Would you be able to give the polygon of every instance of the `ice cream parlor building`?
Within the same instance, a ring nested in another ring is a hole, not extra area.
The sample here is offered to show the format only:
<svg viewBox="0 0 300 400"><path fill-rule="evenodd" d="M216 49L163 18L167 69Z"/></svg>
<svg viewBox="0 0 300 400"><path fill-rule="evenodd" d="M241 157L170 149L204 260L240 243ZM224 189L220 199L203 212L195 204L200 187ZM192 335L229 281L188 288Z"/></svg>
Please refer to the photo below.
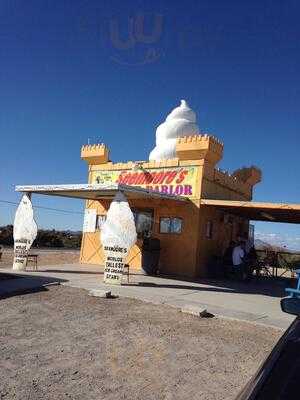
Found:
<svg viewBox="0 0 300 400"><path fill-rule="evenodd" d="M234 171L230 174L221 170L216 167L223 156L224 146L216 137L204 134L200 131L196 121L196 114L183 99L180 105L172 110L165 120L156 130L156 145L150 153L148 161L131 161L124 163L113 163L110 159L110 152L105 144L86 145L81 148L81 158L88 164L88 184L60 185L19 186L16 190L27 194L27 204L32 193L85 199L86 203L80 259L81 263L103 265L105 257L101 240L101 228L112 200L119 191L127 198L134 215L138 238L128 255L127 262L131 271L145 267L145 243L159 242L160 252L158 267L160 273L192 278L205 277L213 274L218 259L222 256L230 241L242 237L251 239L253 235L249 221L254 220L300 223L300 204L252 202L254 186L261 181L261 171L255 167L245 167Z"/></svg>
<svg viewBox="0 0 300 400"><path fill-rule="evenodd" d="M80 157L88 163L88 184L93 185L117 185L125 190L131 208L134 213L138 235L138 241L131 250L127 260L131 269L141 269L143 262L143 240L148 236L159 239L161 248L159 262L159 273L195 278L209 275L216 257L221 256L231 240L241 236L247 236L249 231L249 218L205 201L208 200L219 200L249 202L252 198L253 188L261 179L261 172L254 167L240 169L230 174L221 171L216 167L223 155L223 145L216 137L201 133L196 123L196 116L185 101L181 101L181 105L173 110L162 124L156 129L156 145L150 154L149 161L131 161L124 163L114 163L110 161L109 150L104 144L82 146ZM98 198L86 201L86 213L94 216L91 230L87 226L84 230L80 256L81 263L104 264L104 255L100 238L102 225L112 198L106 193L99 193ZM136 193L132 188L144 188Z"/></svg>

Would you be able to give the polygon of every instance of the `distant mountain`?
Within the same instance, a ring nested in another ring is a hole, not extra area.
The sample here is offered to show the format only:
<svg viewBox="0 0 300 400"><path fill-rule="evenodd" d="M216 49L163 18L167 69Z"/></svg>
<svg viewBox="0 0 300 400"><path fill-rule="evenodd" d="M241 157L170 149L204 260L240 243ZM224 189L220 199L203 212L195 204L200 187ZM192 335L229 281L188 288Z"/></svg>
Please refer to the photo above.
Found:
<svg viewBox="0 0 300 400"><path fill-rule="evenodd" d="M260 239L255 239L254 244L255 248L258 250L267 250L267 249L275 251L291 252L290 250L283 246L271 244L267 242Z"/></svg>
<svg viewBox="0 0 300 400"><path fill-rule="evenodd" d="M254 244L255 248L258 249L268 249L272 247L273 246L268 243L260 239L255 239Z"/></svg>

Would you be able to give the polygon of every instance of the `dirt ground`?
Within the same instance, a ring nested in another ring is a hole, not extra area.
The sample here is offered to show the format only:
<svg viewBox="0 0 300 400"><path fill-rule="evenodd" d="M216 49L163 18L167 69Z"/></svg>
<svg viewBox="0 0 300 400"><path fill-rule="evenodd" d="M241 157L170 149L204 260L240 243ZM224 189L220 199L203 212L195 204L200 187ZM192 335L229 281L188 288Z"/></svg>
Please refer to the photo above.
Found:
<svg viewBox="0 0 300 400"><path fill-rule="evenodd" d="M149 400L234 399L240 389L255 371L280 336L279 331L250 324L213 318L203 319L181 313L172 307L153 305L126 298L106 299L91 297L83 290L53 285L49 290L0 299L0 372L0 399L53 400L64 399L93 400L138 399Z"/></svg>
<svg viewBox="0 0 300 400"><path fill-rule="evenodd" d="M52 249L38 249L32 248L31 251L32 254L38 254L38 265L46 265L67 264L78 263L79 261L80 250ZM0 267L6 265L12 265L13 259L13 248L3 248L2 251L3 252L2 257L0 264Z"/></svg>

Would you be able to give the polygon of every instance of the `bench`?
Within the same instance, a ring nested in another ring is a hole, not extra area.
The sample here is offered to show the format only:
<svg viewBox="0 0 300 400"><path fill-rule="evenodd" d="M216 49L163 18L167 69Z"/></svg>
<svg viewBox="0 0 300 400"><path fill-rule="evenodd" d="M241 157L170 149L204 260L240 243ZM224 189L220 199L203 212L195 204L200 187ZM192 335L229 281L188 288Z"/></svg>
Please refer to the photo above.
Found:
<svg viewBox="0 0 300 400"><path fill-rule="evenodd" d="M124 264L123 275L127 275L127 281L129 284L129 277L130 273L129 268L129 264Z"/></svg>
<svg viewBox="0 0 300 400"><path fill-rule="evenodd" d="M26 269L28 265L31 262L33 265L33 269L37 271L38 269L38 255L36 254L30 254L26 255Z"/></svg>

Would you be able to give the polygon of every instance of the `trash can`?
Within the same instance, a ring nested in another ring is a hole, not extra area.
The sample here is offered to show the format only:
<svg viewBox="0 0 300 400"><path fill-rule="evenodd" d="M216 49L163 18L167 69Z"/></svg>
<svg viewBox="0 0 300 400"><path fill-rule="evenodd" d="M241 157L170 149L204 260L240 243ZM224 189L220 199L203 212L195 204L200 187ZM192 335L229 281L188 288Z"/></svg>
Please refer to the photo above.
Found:
<svg viewBox="0 0 300 400"><path fill-rule="evenodd" d="M157 273L159 263L160 253L160 240L156 238L145 238L143 242L142 249L142 268L146 274L151 275L153 275Z"/></svg>
<svg viewBox="0 0 300 400"><path fill-rule="evenodd" d="M212 256L209 261L208 264L208 277L211 278L221 279L224 278L224 266L222 261L222 257L216 256Z"/></svg>

